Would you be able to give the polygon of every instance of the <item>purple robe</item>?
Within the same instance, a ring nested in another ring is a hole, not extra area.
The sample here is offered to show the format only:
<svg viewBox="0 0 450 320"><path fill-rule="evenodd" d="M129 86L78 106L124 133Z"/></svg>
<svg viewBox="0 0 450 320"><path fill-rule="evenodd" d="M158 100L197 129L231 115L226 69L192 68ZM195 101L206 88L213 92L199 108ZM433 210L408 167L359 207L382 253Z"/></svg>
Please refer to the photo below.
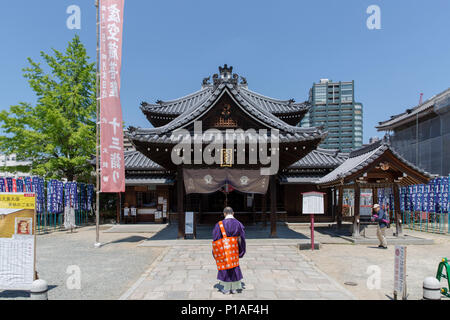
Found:
<svg viewBox="0 0 450 320"><path fill-rule="evenodd" d="M234 218L223 219L224 228L228 237L241 237L239 244L239 258L242 258L245 254L246 250L245 235L245 230L243 224ZM227 282L231 282L240 281L243 277L240 267L239 266L234 268L226 270L219 270L218 272L217 279L221 281ZM213 241L216 241L222 238L222 234L220 230L219 223L217 223L213 230Z"/></svg>

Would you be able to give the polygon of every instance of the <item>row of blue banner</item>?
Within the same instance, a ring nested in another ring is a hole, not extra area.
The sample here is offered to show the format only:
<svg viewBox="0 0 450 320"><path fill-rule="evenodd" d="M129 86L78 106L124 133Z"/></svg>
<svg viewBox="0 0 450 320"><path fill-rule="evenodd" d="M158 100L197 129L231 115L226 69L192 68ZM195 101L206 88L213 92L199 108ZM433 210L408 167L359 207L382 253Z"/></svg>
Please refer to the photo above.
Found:
<svg viewBox="0 0 450 320"><path fill-rule="evenodd" d="M428 185L416 185L400 188L400 206L402 211L418 211L434 213L449 213L449 177L442 177L431 180Z"/></svg>
<svg viewBox="0 0 450 320"><path fill-rule="evenodd" d="M34 192L36 195L36 212L39 214L46 212L52 214L64 213L64 208L69 206L75 210L92 211L94 188L93 184L88 184L73 182L64 183L57 180L51 180L46 183L43 178L37 177L12 178L8 177L6 178L0 177L0 192L15 192L19 193L26 192Z"/></svg>

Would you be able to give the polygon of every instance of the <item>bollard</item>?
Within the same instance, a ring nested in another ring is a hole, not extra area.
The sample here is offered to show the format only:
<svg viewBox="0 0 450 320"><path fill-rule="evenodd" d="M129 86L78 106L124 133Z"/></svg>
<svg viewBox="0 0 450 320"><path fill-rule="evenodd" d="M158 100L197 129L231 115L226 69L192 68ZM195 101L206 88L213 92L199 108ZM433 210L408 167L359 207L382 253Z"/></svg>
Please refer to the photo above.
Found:
<svg viewBox="0 0 450 320"><path fill-rule="evenodd" d="M41 279L34 281L31 286L30 293L31 291L31 299L34 300L48 300L48 285L46 281Z"/></svg>
<svg viewBox="0 0 450 320"><path fill-rule="evenodd" d="M426 300L441 300L441 292L440 283L436 278L432 277L427 277L423 282L423 299Z"/></svg>

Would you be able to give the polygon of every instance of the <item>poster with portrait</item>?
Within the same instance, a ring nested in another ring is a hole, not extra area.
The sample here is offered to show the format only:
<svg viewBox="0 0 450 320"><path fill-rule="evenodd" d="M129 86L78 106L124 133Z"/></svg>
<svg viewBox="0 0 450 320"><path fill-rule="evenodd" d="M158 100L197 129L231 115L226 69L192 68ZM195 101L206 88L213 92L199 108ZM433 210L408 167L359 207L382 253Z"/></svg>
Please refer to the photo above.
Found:
<svg viewBox="0 0 450 320"><path fill-rule="evenodd" d="M35 204L36 199L34 193L0 193L0 290L29 290L35 278L35 234L36 227Z"/></svg>
<svg viewBox="0 0 450 320"><path fill-rule="evenodd" d="M32 236L33 234L32 225L33 227L33 218L23 217L16 217L15 220L15 235L22 236Z"/></svg>

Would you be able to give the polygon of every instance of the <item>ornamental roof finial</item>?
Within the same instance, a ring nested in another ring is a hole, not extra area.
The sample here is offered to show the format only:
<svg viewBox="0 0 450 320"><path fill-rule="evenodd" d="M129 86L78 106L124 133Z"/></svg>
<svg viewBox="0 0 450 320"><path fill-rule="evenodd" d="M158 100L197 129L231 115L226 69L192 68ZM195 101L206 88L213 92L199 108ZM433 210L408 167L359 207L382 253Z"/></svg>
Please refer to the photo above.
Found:
<svg viewBox="0 0 450 320"><path fill-rule="evenodd" d="M224 64L224 67L219 66L219 70L221 79L226 81L230 79L232 74L233 67L232 66L228 67L227 64Z"/></svg>

